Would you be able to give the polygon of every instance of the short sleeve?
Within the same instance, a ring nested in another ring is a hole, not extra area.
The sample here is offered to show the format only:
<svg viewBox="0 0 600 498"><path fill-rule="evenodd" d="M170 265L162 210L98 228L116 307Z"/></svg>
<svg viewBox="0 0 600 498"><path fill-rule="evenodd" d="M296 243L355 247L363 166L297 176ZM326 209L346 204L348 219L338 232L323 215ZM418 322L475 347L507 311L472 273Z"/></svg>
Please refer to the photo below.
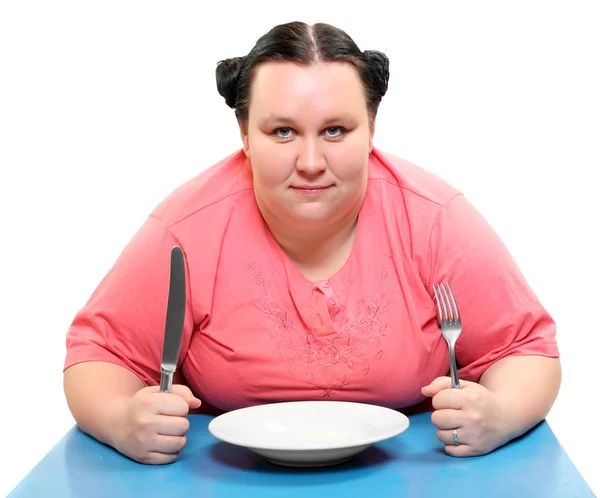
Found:
<svg viewBox="0 0 600 498"><path fill-rule="evenodd" d="M463 194L459 194L443 206L431 232L430 243L430 274L429 291L433 298L433 284L443 282L450 284L458 304L463 324L463 331L456 345L456 354L460 369L459 375L466 380L477 381L488 367L501 358L512 355L538 355L558 357L559 353L555 337L556 325L553 319L537 298L505 245L487 221L468 201Z"/></svg>
<svg viewBox="0 0 600 498"><path fill-rule="evenodd" d="M172 233L160 220L151 216L145 222L124 249L115 263L97 287L83 308L79 310L67 332L66 341L67 351L64 368L86 361L105 361L125 367L134 373L147 385L155 385L159 383L170 273L170 251L178 243ZM193 328L193 319L191 309L188 277L187 306L179 362L185 357Z"/></svg>

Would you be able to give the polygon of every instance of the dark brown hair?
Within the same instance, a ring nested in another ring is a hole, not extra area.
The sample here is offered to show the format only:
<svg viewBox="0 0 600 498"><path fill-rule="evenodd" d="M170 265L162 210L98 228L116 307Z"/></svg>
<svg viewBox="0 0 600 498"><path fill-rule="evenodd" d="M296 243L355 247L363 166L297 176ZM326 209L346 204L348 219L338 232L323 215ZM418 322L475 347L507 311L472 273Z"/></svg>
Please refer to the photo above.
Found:
<svg viewBox="0 0 600 498"><path fill-rule="evenodd" d="M361 51L351 37L344 31L331 25L322 23L311 25L301 22L293 22L276 26L260 38L250 52L244 57L237 57L219 61L216 70L217 89L229 107L234 109L238 122L243 125L247 124L250 87L254 71L262 63L269 61L291 61L308 65L320 62L346 62L352 64L358 72L364 85L370 122L374 120L380 103L387 90L389 77L389 61L386 55L381 52L371 50Z"/></svg>

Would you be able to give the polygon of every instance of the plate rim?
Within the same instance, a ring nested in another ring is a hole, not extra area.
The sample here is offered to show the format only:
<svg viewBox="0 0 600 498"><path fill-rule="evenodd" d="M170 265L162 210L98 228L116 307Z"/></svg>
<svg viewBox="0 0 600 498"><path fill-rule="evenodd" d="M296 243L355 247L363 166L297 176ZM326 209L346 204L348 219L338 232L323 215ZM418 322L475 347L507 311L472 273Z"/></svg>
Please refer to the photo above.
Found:
<svg viewBox="0 0 600 498"><path fill-rule="evenodd" d="M399 435L409 429L410 425L410 419L403 413L395 409L370 403L335 400L298 400L296 401L290 401L272 402L250 406L228 411L213 418L208 425L208 431L212 436L221 441L238 446L263 450L294 452L301 452L331 450L356 447L373 444ZM348 443L344 443L324 446L320 445L314 445L302 448L292 448L285 446L274 444L265 444L251 445L245 442L231 438L218 436L215 432L216 421L225 417L233 413L238 413L244 411L250 411L260 407L278 405L306 404L307 403L315 404L317 403L359 405L365 406L392 413L398 418L399 422L397 428L376 436L360 438Z"/></svg>

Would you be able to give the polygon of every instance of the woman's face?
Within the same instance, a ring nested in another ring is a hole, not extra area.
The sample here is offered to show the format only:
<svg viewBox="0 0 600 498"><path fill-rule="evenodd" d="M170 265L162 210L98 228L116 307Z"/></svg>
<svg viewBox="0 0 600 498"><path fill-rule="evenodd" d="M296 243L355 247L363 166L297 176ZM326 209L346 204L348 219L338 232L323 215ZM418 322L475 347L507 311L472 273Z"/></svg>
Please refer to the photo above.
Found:
<svg viewBox="0 0 600 498"><path fill-rule="evenodd" d="M289 62L268 62L259 66L255 72L251 87L247 126L242 132L244 150L251 163L256 198L263 215L289 225L308 228L326 226L355 213L363 200L367 183L368 158L372 148L372 130L370 126L364 88L357 71L349 63L337 62L307 66Z"/></svg>

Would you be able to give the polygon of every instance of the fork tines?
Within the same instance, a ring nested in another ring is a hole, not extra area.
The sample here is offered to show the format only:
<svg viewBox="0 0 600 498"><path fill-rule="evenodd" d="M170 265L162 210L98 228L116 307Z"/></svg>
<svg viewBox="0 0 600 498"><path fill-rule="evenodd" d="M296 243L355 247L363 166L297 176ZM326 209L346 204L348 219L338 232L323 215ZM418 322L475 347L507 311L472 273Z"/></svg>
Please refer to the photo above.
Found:
<svg viewBox="0 0 600 498"><path fill-rule="evenodd" d="M460 316L455 298L450 286L446 281L440 284L434 284L433 287L438 309L439 318L441 322L455 323L460 321Z"/></svg>

